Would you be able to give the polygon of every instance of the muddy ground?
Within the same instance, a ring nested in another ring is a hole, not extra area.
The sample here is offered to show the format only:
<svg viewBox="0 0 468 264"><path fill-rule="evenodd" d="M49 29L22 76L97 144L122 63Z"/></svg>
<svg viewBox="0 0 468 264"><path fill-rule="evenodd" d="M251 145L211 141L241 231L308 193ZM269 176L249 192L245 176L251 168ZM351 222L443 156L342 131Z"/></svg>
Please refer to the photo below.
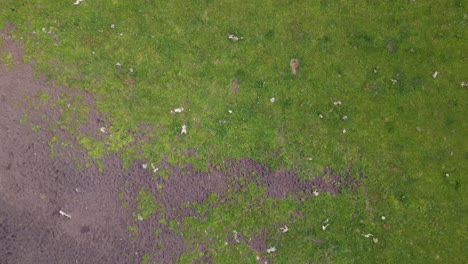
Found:
<svg viewBox="0 0 468 264"><path fill-rule="evenodd" d="M48 84L43 78L35 78L33 65L22 63L23 50L21 44L11 41L8 29L0 33L4 42L1 51L13 54L13 62L9 65L0 65L0 260L0 264L7 263L140 263L143 253L153 253L152 260L158 263L174 263L184 249L184 243L180 236L171 232L167 226L159 224L158 217L179 220L195 212L183 205L189 202L202 202L211 193L215 192L221 197L228 188L238 188L236 178L243 177L267 187L267 196L280 198L292 193L311 196L313 190L335 194L339 192L336 182L342 186L358 184L349 177L335 175L330 171L324 172L328 177L315 177L308 181L300 181L294 172L282 169L274 171L251 160L227 161L222 171L209 166L207 172L195 172L190 165L178 169L164 162L157 166L172 172L167 179L155 177L150 170L141 167L146 161L137 161L128 169L123 169L117 156L111 155L102 159L105 170L101 174L95 165L78 169L77 164L84 164L88 159L86 153L76 143L66 147L54 147L54 158L48 143L53 135L59 135L61 139L68 139L73 143L74 137L59 129L49 129L52 121L60 116L60 109L53 109L49 106L32 108L31 100L37 92L42 91L52 95L52 100L61 94L79 93L91 110L88 114L88 122L79 126L79 132L95 135L99 133L100 115L93 108L93 99L89 94ZM135 219L135 198L143 186L154 194L163 211L141 221ZM259 251L266 250L266 243L260 239L253 239L250 248ZM123 193L128 206L122 206L122 200L117 197L119 193ZM136 226L138 231L134 233L128 230L128 226ZM152 235L155 229L162 230L157 236ZM60 211L67 213L71 218L61 215ZM252 178L253 172L259 177ZM163 186L160 192L157 186Z"/></svg>

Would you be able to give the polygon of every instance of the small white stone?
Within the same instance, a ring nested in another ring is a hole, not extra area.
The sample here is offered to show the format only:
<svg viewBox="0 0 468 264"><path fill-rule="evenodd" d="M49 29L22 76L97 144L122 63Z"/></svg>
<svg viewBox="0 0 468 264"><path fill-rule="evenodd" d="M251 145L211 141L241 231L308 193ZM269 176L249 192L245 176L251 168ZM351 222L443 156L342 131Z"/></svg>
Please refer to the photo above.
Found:
<svg viewBox="0 0 468 264"><path fill-rule="evenodd" d="M445 176L448 177L450 176L449 173L446 173Z"/></svg>
<svg viewBox="0 0 468 264"><path fill-rule="evenodd" d="M106 128L105 127L101 127L100 130L102 133L107 133Z"/></svg>
<svg viewBox="0 0 468 264"><path fill-rule="evenodd" d="M178 107L180 108L176 108L172 110L171 111L172 114L179 113L183 112L184 110L184 108L182 107Z"/></svg>
<svg viewBox="0 0 468 264"><path fill-rule="evenodd" d="M61 210L59 211L60 215L64 216L69 219L71 219L71 215L68 214Z"/></svg>
<svg viewBox="0 0 468 264"><path fill-rule="evenodd" d="M151 167L152 167L154 173L158 171L160 169L156 167L155 167L153 163L151 163Z"/></svg>
<svg viewBox="0 0 468 264"><path fill-rule="evenodd" d="M115 24L111 24L110 26L113 30L115 28Z"/></svg>
<svg viewBox="0 0 468 264"><path fill-rule="evenodd" d="M432 75L433 78L436 78L438 76L439 72L437 71L435 71Z"/></svg>
<svg viewBox="0 0 468 264"><path fill-rule="evenodd" d="M85 0L76 0L76 2L74 2L74 5L78 5Z"/></svg>
<svg viewBox="0 0 468 264"><path fill-rule="evenodd" d="M134 71L134 69L133 68L129 68L129 70L132 74Z"/></svg>
<svg viewBox="0 0 468 264"><path fill-rule="evenodd" d="M285 225L284 227L280 227L280 231L283 233L288 232L288 230L289 230L287 226Z"/></svg>
<svg viewBox="0 0 468 264"><path fill-rule="evenodd" d="M271 103L274 103L275 102L275 98L273 96L270 100Z"/></svg>
<svg viewBox="0 0 468 264"><path fill-rule="evenodd" d="M397 84L398 81L395 79L390 79L393 85Z"/></svg>
<svg viewBox="0 0 468 264"><path fill-rule="evenodd" d="M183 125L182 128L181 134L187 134L187 129L186 125Z"/></svg>
<svg viewBox="0 0 468 264"><path fill-rule="evenodd" d="M381 220L386 220L386 217L385 216L381 216Z"/></svg>
<svg viewBox="0 0 468 264"><path fill-rule="evenodd" d="M460 84L462 88L468 86L468 82L466 81L462 81Z"/></svg>
<svg viewBox="0 0 468 264"><path fill-rule="evenodd" d="M116 67L120 69L122 65L120 64L122 63L117 62L116 65Z"/></svg>
<svg viewBox="0 0 468 264"><path fill-rule="evenodd" d="M315 190L314 192L313 190L313 194L315 197L319 196L319 192Z"/></svg>
<svg viewBox="0 0 468 264"><path fill-rule="evenodd" d="M361 235L367 238L373 237L373 235L369 233L367 234L363 234Z"/></svg>
<svg viewBox="0 0 468 264"><path fill-rule="evenodd" d="M342 103L340 100L339 101L335 101L334 104L336 106L343 104Z"/></svg>
<svg viewBox="0 0 468 264"><path fill-rule="evenodd" d="M314 159L310 157L307 158L308 161L312 161Z"/></svg>
<svg viewBox="0 0 468 264"><path fill-rule="evenodd" d="M344 119L344 121L348 119L348 118L345 114L342 118L343 121Z"/></svg>
<svg viewBox="0 0 468 264"><path fill-rule="evenodd" d="M232 114L234 112L232 110L228 110L228 113Z"/></svg>
<svg viewBox="0 0 468 264"><path fill-rule="evenodd" d="M378 243L378 238L375 238L374 236L373 241L374 243Z"/></svg>
<svg viewBox="0 0 468 264"><path fill-rule="evenodd" d="M321 114L319 114L319 118L322 119L323 119L324 116Z"/></svg>
<svg viewBox="0 0 468 264"><path fill-rule="evenodd" d="M343 129L342 132L344 134L347 132L346 129Z"/></svg>
<svg viewBox="0 0 468 264"><path fill-rule="evenodd" d="M275 247L271 247L266 250L267 253L271 253L276 251L276 248Z"/></svg>
<svg viewBox="0 0 468 264"><path fill-rule="evenodd" d="M325 231L329 225L329 223L328 225L329 219L327 219L323 222L322 226L322 230Z"/></svg>
<svg viewBox="0 0 468 264"><path fill-rule="evenodd" d="M145 169L147 168L147 164L145 163L146 164L142 164L142 168Z"/></svg>
<svg viewBox="0 0 468 264"><path fill-rule="evenodd" d="M143 220L143 217L139 214L138 213L137 218L140 222L141 221Z"/></svg>

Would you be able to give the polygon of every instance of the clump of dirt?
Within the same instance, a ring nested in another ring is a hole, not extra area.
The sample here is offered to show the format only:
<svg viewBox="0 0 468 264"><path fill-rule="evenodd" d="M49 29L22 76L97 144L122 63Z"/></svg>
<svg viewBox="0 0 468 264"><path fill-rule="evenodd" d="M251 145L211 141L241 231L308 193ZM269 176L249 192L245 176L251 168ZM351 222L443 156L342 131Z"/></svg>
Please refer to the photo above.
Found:
<svg viewBox="0 0 468 264"><path fill-rule="evenodd" d="M231 82L231 91L233 94L237 94L239 89L239 81L236 79L232 79Z"/></svg>
<svg viewBox="0 0 468 264"><path fill-rule="evenodd" d="M300 63L299 59L291 59L290 63L291 71L292 74L295 75L297 74L297 68L299 67Z"/></svg>

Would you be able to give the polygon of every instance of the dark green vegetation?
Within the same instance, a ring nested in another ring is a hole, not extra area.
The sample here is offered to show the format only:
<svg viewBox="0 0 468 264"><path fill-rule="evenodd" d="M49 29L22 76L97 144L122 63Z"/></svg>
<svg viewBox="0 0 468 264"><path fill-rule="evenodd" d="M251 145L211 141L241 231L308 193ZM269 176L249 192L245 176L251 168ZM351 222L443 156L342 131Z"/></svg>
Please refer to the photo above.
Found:
<svg viewBox="0 0 468 264"><path fill-rule="evenodd" d="M366 176L358 190L333 197L325 195L306 199L301 205L291 199L277 200L264 198L261 190L246 189L244 193L230 193L225 203L219 203L214 195L198 209L208 214L205 222L190 218L174 229L186 230L184 237L188 244L205 243L214 260L221 263L242 259L255 263L256 253L243 244L224 246L225 236L236 230L247 236L262 234L269 246L276 246L276 253L259 253L277 263L303 263L309 261L344 263L409 262L428 263L433 262L454 263L466 261L466 178L468 159L468 129L466 120L467 88L460 83L468 80L466 61L467 46L466 33L467 13L465 1L346 1L332 0L310 1L209 1L87 0L79 5L72 5L71 1L44 0L40 1L8 0L0 2L0 26L9 21L17 30L15 35L25 43L28 59L34 59L38 70L59 84L87 91L99 98L96 103L111 136L104 141L89 135L80 134L74 129L74 121L65 115L58 125L77 137L95 161L110 151L120 153L126 165L134 159L145 158L156 164L164 157L173 164L192 163L202 171L208 162L219 164L222 160L248 157L272 167L294 168L301 178L318 175L328 166L341 173L349 168ZM138 209L143 219L155 209L143 188ZM200 257L195 247L180 258L187 262ZM291 58L299 58L298 75L292 75L289 64ZM361 235L371 233L379 239L377 244ZM228 33L244 37L239 41L228 41ZM281 235L278 228L286 224L291 230ZM331 226L325 232L320 227L327 218ZM183 113L171 114L170 110L184 107ZM80 116L85 107L70 109ZM10 54L1 54L2 61L9 62ZM196 149L195 155L183 155L184 151ZM187 125L187 135L180 135L183 125ZM149 141L138 141L143 134ZM46 101L50 98L43 94L39 97ZM61 140L55 137L52 146ZM290 216L298 210L300 216Z"/></svg>

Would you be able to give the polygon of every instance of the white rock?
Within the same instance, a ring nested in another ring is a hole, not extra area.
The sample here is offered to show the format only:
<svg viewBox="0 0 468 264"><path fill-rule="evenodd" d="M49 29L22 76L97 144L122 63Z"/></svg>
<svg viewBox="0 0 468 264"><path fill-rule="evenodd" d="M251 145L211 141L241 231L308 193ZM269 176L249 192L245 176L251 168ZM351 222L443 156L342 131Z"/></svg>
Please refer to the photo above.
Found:
<svg viewBox="0 0 468 264"><path fill-rule="evenodd" d="M275 102L275 98L273 96L270 100L271 103L274 103Z"/></svg>
<svg viewBox="0 0 468 264"><path fill-rule="evenodd" d="M85 0L76 0L76 2L74 2L74 5L78 5Z"/></svg>
<svg viewBox="0 0 468 264"><path fill-rule="evenodd" d="M285 225L284 227L280 227L280 231L283 233L288 232L288 230L289 230L287 226Z"/></svg>
<svg viewBox="0 0 468 264"><path fill-rule="evenodd" d="M228 110L228 113L232 114L234 112L232 110Z"/></svg>
<svg viewBox="0 0 468 264"><path fill-rule="evenodd" d="M160 169L156 167L155 167L153 163L151 163L151 166L153 170L153 172L156 172Z"/></svg>
<svg viewBox="0 0 468 264"><path fill-rule="evenodd" d="M239 234L236 230L233 231L234 235L234 239L236 243L240 243L240 239Z"/></svg>
<svg viewBox="0 0 468 264"><path fill-rule="evenodd" d="M315 197L319 196L319 192L315 190L314 192L313 190L313 194Z"/></svg>
<svg viewBox="0 0 468 264"><path fill-rule="evenodd" d="M460 84L462 88L468 86L468 82L466 81L462 81Z"/></svg>
<svg viewBox="0 0 468 264"><path fill-rule="evenodd" d="M363 234L361 235L367 238L373 237L373 235L369 233L367 234Z"/></svg>
<svg viewBox="0 0 468 264"><path fill-rule="evenodd" d="M180 108L176 108L172 110L171 111L172 114L179 113L183 112L184 110L184 108L182 107L178 107Z"/></svg>
<svg viewBox="0 0 468 264"><path fill-rule="evenodd" d="M146 164L142 164L142 168L145 169L147 168L147 164L145 163Z"/></svg>
<svg viewBox="0 0 468 264"><path fill-rule="evenodd" d="M186 125L183 125L182 128L181 134L187 134L187 129Z"/></svg>
<svg viewBox="0 0 468 264"><path fill-rule="evenodd" d="M374 243L378 243L378 238L375 238L374 236L373 241Z"/></svg>
<svg viewBox="0 0 468 264"><path fill-rule="evenodd" d="M107 133L106 128L105 127L101 127L100 130L102 133Z"/></svg>
<svg viewBox="0 0 468 264"><path fill-rule="evenodd" d="M387 219L386 218L385 216L381 216L381 219L382 221Z"/></svg>
<svg viewBox="0 0 468 264"><path fill-rule="evenodd" d="M139 214L138 213L137 218L139 221L143 221L144 220L142 216Z"/></svg>
<svg viewBox="0 0 468 264"><path fill-rule="evenodd" d="M345 114L343 117L342 115L342 120L344 120L344 121L348 119L348 118Z"/></svg>
<svg viewBox="0 0 468 264"><path fill-rule="evenodd" d="M438 76L439 72L437 71L435 71L432 75L433 78L436 78Z"/></svg>
<svg viewBox="0 0 468 264"><path fill-rule="evenodd" d="M276 251L276 248L275 247L271 247L266 250L267 253L271 253Z"/></svg>
<svg viewBox="0 0 468 264"><path fill-rule="evenodd" d="M343 129L342 132L344 134L347 132L346 129Z"/></svg>
<svg viewBox="0 0 468 264"><path fill-rule="evenodd" d="M71 219L71 215L68 214L61 210L59 211L60 215L61 215L67 218Z"/></svg>
<svg viewBox="0 0 468 264"><path fill-rule="evenodd" d="M239 41L240 40L244 38L242 37L240 37L232 34L228 34L228 39L235 41Z"/></svg>
<svg viewBox="0 0 468 264"><path fill-rule="evenodd" d="M322 119L323 119L324 116L321 114L319 114L319 118Z"/></svg>
<svg viewBox="0 0 468 264"><path fill-rule="evenodd" d="M343 104L342 103L340 100L339 101L335 101L334 104L336 106Z"/></svg>
<svg viewBox="0 0 468 264"><path fill-rule="evenodd" d="M329 225L329 223L328 225L329 219L327 219L323 222L322 226L322 230L325 231Z"/></svg>

